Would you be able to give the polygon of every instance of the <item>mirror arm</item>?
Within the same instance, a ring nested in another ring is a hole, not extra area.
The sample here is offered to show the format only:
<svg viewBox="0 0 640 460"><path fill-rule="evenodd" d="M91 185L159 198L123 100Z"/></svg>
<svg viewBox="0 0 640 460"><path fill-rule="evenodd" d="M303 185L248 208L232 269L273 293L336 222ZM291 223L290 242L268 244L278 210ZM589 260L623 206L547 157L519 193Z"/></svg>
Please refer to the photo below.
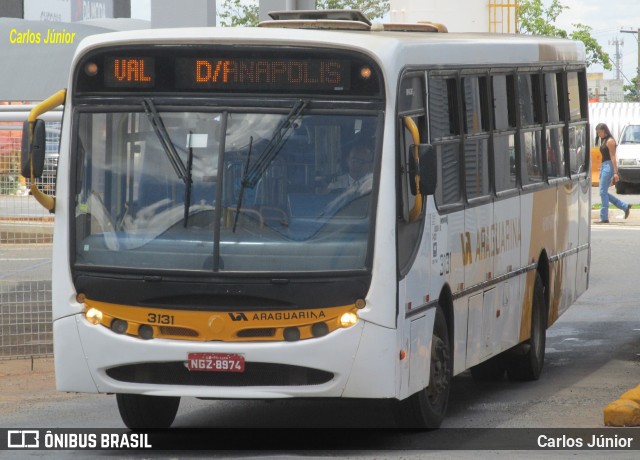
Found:
<svg viewBox="0 0 640 460"><path fill-rule="evenodd" d="M409 222L415 222L420 217L423 205L423 197L420 188L420 181L419 168L418 166L414 179L416 187L416 196L414 205L409 214ZM410 116L404 116L403 121L405 126L411 133L413 144L414 144L413 149L414 160L417 166L419 164L418 147L420 143L420 137L418 128L413 120Z"/></svg>
<svg viewBox="0 0 640 460"><path fill-rule="evenodd" d="M41 115L61 105L63 105L66 97L66 89L63 89L43 101L34 107L30 112L27 119L29 126L30 132L29 134L30 144L33 137L33 130L36 119ZM53 213L55 209L55 197L46 194L40 190L37 187L34 175L33 162L33 157L30 152L29 157L31 175L30 180L30 191L34 198L46 209Z"/></svg>

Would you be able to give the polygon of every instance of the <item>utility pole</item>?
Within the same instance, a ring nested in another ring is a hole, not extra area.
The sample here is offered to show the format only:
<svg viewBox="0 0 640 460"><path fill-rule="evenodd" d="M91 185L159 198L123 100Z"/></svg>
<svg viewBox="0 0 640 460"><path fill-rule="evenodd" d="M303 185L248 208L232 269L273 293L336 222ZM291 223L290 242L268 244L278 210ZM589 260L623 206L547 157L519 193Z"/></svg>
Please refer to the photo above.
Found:
<svg viewBox="0 0 640 460"><path fill-rule="evenodd" d="M621 30L622 33L631 33L636 34L636 40L638 44L638 55L636 85L638 93L639 95L640 93L640 39L639 41L640 33L640 28L636 29L638 30Z"/></svg>
<svg viewBox="0 0 640 460"><path fill-rule="evenodd" d="M615 59L616 75L616 80L621 80L622 56L620 49L620 47L624 45L624 41L617 38L614 40L610 40L608 45L615 45L616 49L614 59Z"/></svg>

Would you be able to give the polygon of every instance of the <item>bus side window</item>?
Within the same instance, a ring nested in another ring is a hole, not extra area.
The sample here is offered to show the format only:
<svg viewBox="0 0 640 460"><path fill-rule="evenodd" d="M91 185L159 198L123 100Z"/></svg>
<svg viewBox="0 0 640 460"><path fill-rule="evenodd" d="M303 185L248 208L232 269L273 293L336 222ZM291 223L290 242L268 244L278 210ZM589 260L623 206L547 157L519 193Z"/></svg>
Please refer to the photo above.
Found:
<svg viewBox="0 0 640 460"><path fill-rule="evenodd" d="M518 76L518 97L520 112L520 119L521 127L520 138L521 180L522 185L534 184L542 182L544 178L543 174L542 141L540 80L538 74L525 73Z"/></svg>
<svg viewBox="0 0 640 460"><path fill-rule="evenodd" d="M552 72L544 75L544 96L546 121L547 125L545 134L546 140L546 147L547 177L551 179L565 176L565 159L564 154L565 150L564 129L564 114L561 105L562 97L559 91L562 87L561 73Z"/></svg>
<svg viewBox="0 0 640 460"><path fill-rule="evenodd" d="M515 78L512 74L492 75L493 107L493 121L494 127L493 142L495 188L497 193L515 189L517 185L516 179L517 175L515 144L516 112L514 103L515 99Z"/></svg>
<svg viewBox="0 0 640 460"><path fill-rule="evenodd" d="M489 172L489 132L487 80L486 76L465 76L462 80L462 86L465 139L464 145L465 181L466 193L468 200L490 195Z"/></svg>
<svg viewBox="0 0 640 460"><path fill-rule="evenodd" d="M437 157L438 173L435 200L438 205L460 204L461 200L460 159L460 137L461 131L458 106L457 80L455 77L434 75L429 78L428 98L429 102L429 128L431 132L431 142L435 149Z"/></svg>

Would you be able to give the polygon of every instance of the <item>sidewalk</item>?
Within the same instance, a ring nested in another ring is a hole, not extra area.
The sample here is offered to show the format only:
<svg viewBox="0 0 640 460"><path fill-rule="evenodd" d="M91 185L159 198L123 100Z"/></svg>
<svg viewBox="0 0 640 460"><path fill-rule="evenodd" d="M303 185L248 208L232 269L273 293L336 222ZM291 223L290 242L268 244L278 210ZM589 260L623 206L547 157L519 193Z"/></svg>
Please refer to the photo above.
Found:
<svg viewBox="0 0 640 460"><path fill-rule="evenodd" d="M32 404L45 401L72 399L78 395L58 392L55 388L55 379L53 357L38 357L23 359L0 360L0 413L6 416L17 411L26 404Z"/></svg>
<svg viewBox="0 0 640 460"><path fill-rule="evenodd" d="M634 208L631 209L629 217L625 220L624 217L624 211L620 210L614 206L609 206L609 224L599 224L595 222L600 221L600 209L592 209L591 216L593 227L603 227L608 225L623 226L640 226L640 207Z"/></svg>

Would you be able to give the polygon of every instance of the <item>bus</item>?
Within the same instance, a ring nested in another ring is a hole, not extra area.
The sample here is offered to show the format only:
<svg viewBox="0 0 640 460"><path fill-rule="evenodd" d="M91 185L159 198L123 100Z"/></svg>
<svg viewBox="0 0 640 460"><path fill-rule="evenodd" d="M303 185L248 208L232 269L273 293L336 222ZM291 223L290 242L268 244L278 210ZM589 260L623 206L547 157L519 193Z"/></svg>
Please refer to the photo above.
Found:
<svg viewBox="0 0 640 460"><path fill-rule="evenodd" d="M274 19L254 28L193 28L110 33L83 39L74 58L67 87L34 108L24 127L23 174L34 179L41 170L42 113L64 104L56 196L45 196L32 184L31 193L54 214L53 328L56 384L59 391L115 394L122 420L129 428L170 427L183 397L210 399L355 398L386 400L400 427L439 428L445 416L453 377L469 370L475 379L536 380L544 364L546 330L587 289L590 257L590 165L585 55L583 44L563 39L476 33L450 33L440 23L373 24L359 12L272 13Z"/></svg>

